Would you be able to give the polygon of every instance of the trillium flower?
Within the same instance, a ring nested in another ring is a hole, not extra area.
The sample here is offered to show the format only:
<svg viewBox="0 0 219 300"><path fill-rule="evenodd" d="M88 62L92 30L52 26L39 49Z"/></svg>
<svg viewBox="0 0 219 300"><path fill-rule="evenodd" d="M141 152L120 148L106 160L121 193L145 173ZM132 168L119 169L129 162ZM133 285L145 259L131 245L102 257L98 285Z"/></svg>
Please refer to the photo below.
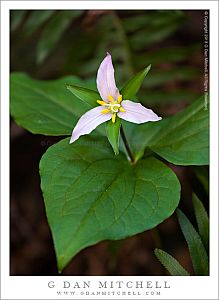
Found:
<svg viewBox="0 0 219 300"><path fill-rule="evenodd" d="M87 112L81 117L73 130L70 142L71 143L75 142L80 136L87 134L91 132L99 125L110 120L115 124L116 118L120 118L127 121L139 124L147 122L152 121L152 122L161 120L161 117L158 117L151 109L147 109L139 103L134 102L126 99L123 100L122 96L119 91L116 85L114 75L114 70L111 56L108 52L107 55L101 63L97 73L97 88L102 99L96 101L100 106L96 107L92 109Z"/></svg>

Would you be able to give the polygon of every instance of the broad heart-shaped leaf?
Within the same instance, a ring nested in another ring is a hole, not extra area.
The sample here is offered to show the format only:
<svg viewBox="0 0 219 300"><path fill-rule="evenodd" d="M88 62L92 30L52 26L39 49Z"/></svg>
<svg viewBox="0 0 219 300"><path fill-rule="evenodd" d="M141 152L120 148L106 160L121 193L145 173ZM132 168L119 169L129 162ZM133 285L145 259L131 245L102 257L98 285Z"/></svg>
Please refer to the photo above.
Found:
<svg viewBox="0 0 219 300"><path fill-rule="evenodd" d="M58 80L46 81L35 80L22 73L14 73L11 75L10 92L10 103L11 113L13 117L18 124L31 132L36 134L53 135L70 135L79 117L92 107L81 101L66 89L66 84L71 84L84 85L81 80L76 77L70 76Z"/></svg>
<svg viewBox="0 0 219 300"><path fill-rule="evenodd" d="M145 77L148 73L151 67L151 65L150 65L142 71L138 73L129 80L124 86L121 90L121 94L122 94L124 100L134 100L133 98L137 93Z"/></svg>
<svg viewBox="0 0 219 300"><path fill-rule="evenodd" d="M181 229L188 245L194 269L196 275L208 275L208 256L205 249L201 239L199 235L183 212L179 209L177 209L177 215Z"/></svg>
<svg viewBox="0 0 219 300"><path fill-rule="evenodd" d="M63 140L48 149L42 158L40 164L41 186L44 196L48 221L52 231L59 269L61 271L81 249L107 239L116 240L125 238L154 227L170 216L178 205L180 194L180 184L172 170L155 158L148 158L143 160L135 165L131 165L122 154L115 157L106 138L85 136L70 146L67 138Z"/></svg>
<svg viewBox="0 0 219 300"><path fill-rule="evenodd" d="M190 275L180 264L176 259L166 252L160 249L155 249L154 252L157 258L161 263L168 271L171 275L176 276L186 276Z"/></svg>
<svg viewBox="0 0 219 300"><path fill-rule="evenodd" d="M172 163L179 165L207 165L209 162L209 113L205 106L205 100L203 96L185 109L172 117L156 122L150 122L137 126L127 122L124 123L124 129L137 161L144 153L145 149L149 148L163 158Z"/></svg>

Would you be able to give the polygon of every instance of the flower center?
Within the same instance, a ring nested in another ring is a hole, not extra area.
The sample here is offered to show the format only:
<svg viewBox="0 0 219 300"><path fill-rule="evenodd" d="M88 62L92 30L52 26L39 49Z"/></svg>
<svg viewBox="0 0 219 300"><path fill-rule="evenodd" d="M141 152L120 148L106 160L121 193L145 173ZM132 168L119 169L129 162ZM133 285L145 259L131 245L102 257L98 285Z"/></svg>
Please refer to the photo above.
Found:
<svg viewBox="0 0 219 300"><path fill-rule="evenodd" d="M115 123L116 117L118 112L125 112L125 110L122 106L122 95L119 95L117 100L115 100L110 94L108 97L109 103L105 103L107 102L101 100L97 100L97 103L105 107L102 111L102 112L100 113L105 114L111 113L112 115L112 122Z"/></svg>
<svg viewBox="0 0 219 300"><path fill-rule="evenodd" d="M120 110L119 109L121 106L119 103L116 102L107 104L106 105L109 109L111 113L116 113Z"/></svg>

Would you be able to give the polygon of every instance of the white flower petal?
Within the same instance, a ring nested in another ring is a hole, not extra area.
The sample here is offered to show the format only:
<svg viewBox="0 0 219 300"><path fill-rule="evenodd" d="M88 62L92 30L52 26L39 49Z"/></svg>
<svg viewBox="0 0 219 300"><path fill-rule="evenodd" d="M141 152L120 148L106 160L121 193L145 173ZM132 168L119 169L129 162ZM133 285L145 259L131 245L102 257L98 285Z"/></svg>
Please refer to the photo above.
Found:
<svg viewBox="0 0 219 300"><path fill-rule="evenodd" d="M96 79L97 84L97 88L100 94L102 99L107 102L109 102L108 100L108 96L110 95L116 100L117 100L119 95L119 91L116 86L114 75L114 70L111 56L108 52L107 55L100 65L100 66L97 73L97 81Z"/></svg>
<svg viewBox="0 0 219 300"><path fill-rule="evenodd" d="M124 109L125 109L125 112L119 112L118 115L121 118L127 121L132 122L138 124L144 123L150 121L158 121L162 119L162 118L157 116L151 109L148 109L143 106L139 103L136 103L128 100L124 100L121 104Z"/></svg>
<svg viewBox="0 0 219 300"><path fill-rule="evenodd" d="M103 106L99 106L90 110L83 115L82 116L79 120L74 129L71 137L70 143L72 143L78 139L81 135L89 134L92 131L99 125L111 119L112 115L111 113L106 114L102 114L101 112L104 108Z"/></svg>

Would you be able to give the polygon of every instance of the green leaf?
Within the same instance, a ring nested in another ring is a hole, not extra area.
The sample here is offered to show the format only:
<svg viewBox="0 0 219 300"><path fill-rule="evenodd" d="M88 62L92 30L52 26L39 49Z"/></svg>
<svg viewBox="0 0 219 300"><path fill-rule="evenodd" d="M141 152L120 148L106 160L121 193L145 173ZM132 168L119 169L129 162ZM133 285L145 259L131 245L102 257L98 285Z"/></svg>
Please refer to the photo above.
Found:
<svg viewBox="0 0 219 300"><path fill-rule="evenodd" d="M102 240L116 240L125 238L156 226L171 215L178 205L180 194L180 184L174 172L161 162L154 158L145 159L135 165L131 165L123 155L114 156L106 138L95 138L91 136L85 136L69 146L69 139L65 139L49 148L42 158L40 164L41 186L43 192L48 220L53 236L59 270L62 270L79 251Z"/></svg>
<svg viewBox="0 0 219 300"><path fill-rule="evenodd" d="M160 47L156 50L152 50L148 52L148 51L134 56L134 62L136 62L136 67L140 68L142 65L142 61L149 63L149 62L154 65L161 64L165 61L168 61L168 63L173 62L185 61L188 57L200 51L200 46L201 45L197 44L196 45L186 46L162 47L163 48Z"/></svg>
<svg viewBox="0 0 219 300"><path fill-rule="evenodd" d="M144 154L145 149L149 148L163 158L172 163L179 165L207 165L209 161L209 113L205 106L205 101L203 96L185 109L172 117L167 118L157 122L150 122L137 126L127 122L124 125L125 131L132 149L137 160Z"/></svg>
<svg viewBox="0 0 219 300"><path fill-rule="evenodd" d="M163 40L170 36L179 28L179 24L170 24L166 26L165 27L161 26L159 27L161 28L152 29L154 30L150 32L146 29L144 29L138 32L138 34L131 35L129 40L130 42L131 48L133 52L138 51L140 52L140 50L147 47L147 48L152 45L158 43Z"/></svg>
<svg viewBox="0 0 219 300"><path fill-rule="evenodd" d="M123 97L124 100L131 100L137 93L145 77L148 73L151 67L151 65L150 65L142 71L138 73L129 80L124 86L121 91L121 93Z"/></svg>
<svg viewBox="0 0 219 300"><path fill-rule="evenodd" d="M146 107L155 107L161 104L162 102L162 105L166 105L170 103L176 105L181 102L181 103L185 101L188 103L194 102L199 96L199 94L188 89L187 91L184 87L182 90L179 89L171 91L164 91L161 89L154 90L154 89L148 90L150 89L145 88L141 88L138 97L141 101L142 104Z"/></svg>
<svg viewBox="0 0 219 300"><path fill-rule="evenodd" d="M43 81L35 80L24 74L20 73L15 73L11 75L10 92L10 107L12 116L18 124L31 132L36 134L53 135L70 135L73 128L81 115L91 108L89 105L80 101L66 89L66 83L70 83L81 84L82 82L78 78L73 76L51 81Z"/></svg>
<svg viewBox="0 0 219 300"><path fill-rule="evenodd" d="M37 10L33 11L30 11L30 13L26 22L25 21L24 30L26 34L26 35L30 35L42 25L46 21L51 17L54 12L53 10Z"/></svg>
<svg viewBox="0 0 219 300"><path fill-rule="evenodd" d="M123 21L123 25L126 31L130 32L128 33L133 33L137 31L137 35L139 30L147 28L149 32L153 33L153 30L157 28L161 28L166 26L167 25L171 24L175 24L176 21L183 21L185 17L185 13L181 11L163 11L165 10L160 11L156 10L158 11L151 11L145 14L136 14L136 12L127 18L122 19Z"/></svg>
<svg viewBox="0 0 219 300"><path fill-rule="evenodd" d="M170 70L164 70L151 72L150 76L149 76L147 81L143 82L142 86L146 89L152 88L156 88L158 86L164 85L165 83L172 82L177 81L175 80L182 81L189 81L200 76L200 75L196 68L192 67L176 67L178 68L173 68Z"/></svg>
<svg viewBox="0 0 219 300"><path fill-rule="evenodd" d="M161 263L168 271L171 275L176 276L188 276L190 275L180 264L177 260L166 252L160 249L155 249L154 252L157 258Z"/></svg>
<svg viewBox="0 0 219 300"><path fill-rule="evenodd" d="M10 10L10 28L12 31L16 29L21 23L21 22L23 19L27 11L25 10Z"/></svg>
<svg viewBox="0 0 219 300"><path fill-rule="evenodd" d="M208 257L206 251L199 235L192 225L188 219L180 209L177 209L177 215L181 229L188 245L194 269L196 275L208 275Z"/></svg>
<svg viewBox="0 0 219 300"><path fill-rule="evenodd" d="M208 251L209 243L209 221L208 216L203 204L202 203L194 193L192 198L195 214L198 227L199 231L199 233L204 244L206 250Z"/></svg>
<svg viewBox="0 0 219 300"><path fill-rule="evenodd" d="M172 12L171 13L167 12L163 13L157 12L159 13L153 13L147 18L146 22L151 19L152 21L147 23L149 24L144 26L134 34L130 35L129 42L132 50L136 50L140 52L140 50L145 49L168 38L170 36L181 27L183 22L185 19L185 15L181 10L176 13ZM129 17L130 27L132 22L131 22Z"/></svg>
<svg viewBox="0 0 219 300"><path fill-rule="evenodd" d="M59 11L48 23L45 27L43 31L37 47L37 59L40 64L48 55L51 50L56 46L62 35L73 20L79 16L84 11L78 10L73 10L75 11L68 10L62 10L64 11Z"/></svg>
<svg viewBox="0 0 219 300"><path fill-rule="evenodd" d="M97 100L99 100L101 99L99 93L93 90L78 86L72 85L66 85L67 89L73 93L76 97L90 105L90 107L96 107L97 105Z"/></svg>
<svg viewBox="0 0 219 300"><path fill-rule="evenodd" d="M106 129L107 137L113 149L115 154L118 155L119 153L119 140L120 134L121 120L120 118L116 118L115 124L114 122L113 124L111 120L107 122L106 127Z"/></svg>

